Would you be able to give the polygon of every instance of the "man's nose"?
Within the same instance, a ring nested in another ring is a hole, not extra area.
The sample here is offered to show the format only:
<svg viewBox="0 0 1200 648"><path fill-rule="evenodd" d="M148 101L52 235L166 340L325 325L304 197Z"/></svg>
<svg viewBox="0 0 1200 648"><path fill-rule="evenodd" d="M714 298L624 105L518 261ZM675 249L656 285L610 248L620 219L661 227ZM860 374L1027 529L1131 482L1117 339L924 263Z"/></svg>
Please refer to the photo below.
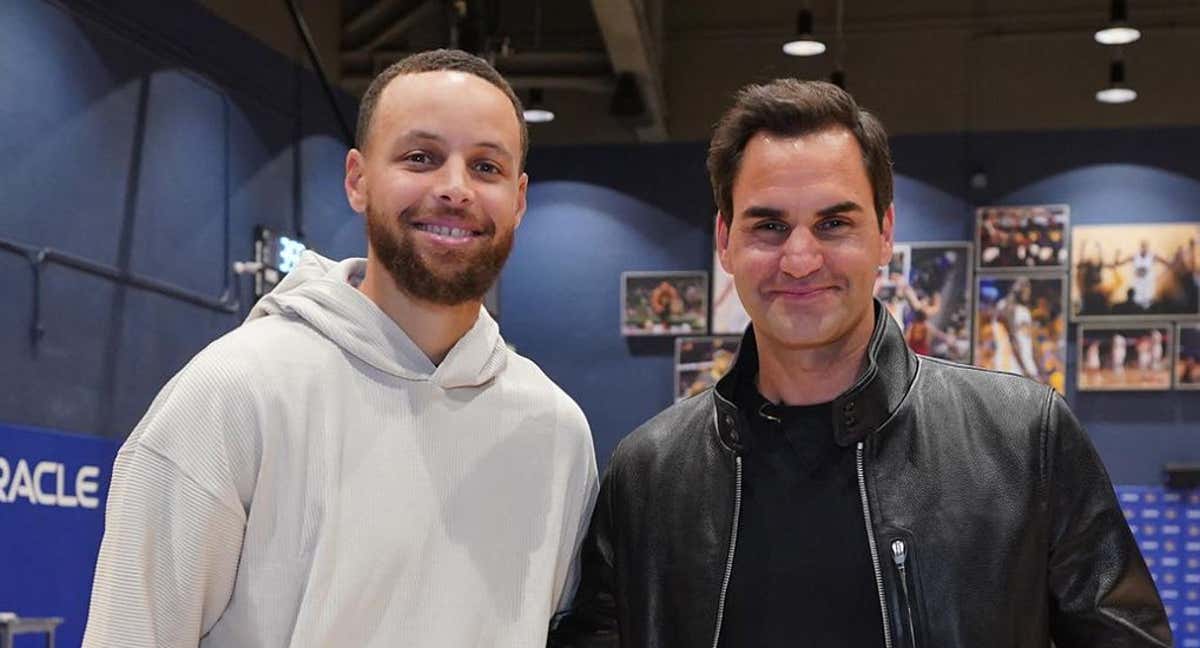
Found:
<svg viewBox="0 0 1200 648"><path fill-rule="evenodd" d="M823 264L823 252L819 241L805 228L798 227L793 229L788 238L784 243L780 264L781 271L795 278L804 278L819 270Z"/></svg>
<svg viewBox="0 0 1200 648"><path fill-rule="evenodd" d="M451 159L440 170L436 192L439 201L449 206L456 207L463 207L472 203L474 198L474 192L471 185L469 171L464 162Z"/></svg>

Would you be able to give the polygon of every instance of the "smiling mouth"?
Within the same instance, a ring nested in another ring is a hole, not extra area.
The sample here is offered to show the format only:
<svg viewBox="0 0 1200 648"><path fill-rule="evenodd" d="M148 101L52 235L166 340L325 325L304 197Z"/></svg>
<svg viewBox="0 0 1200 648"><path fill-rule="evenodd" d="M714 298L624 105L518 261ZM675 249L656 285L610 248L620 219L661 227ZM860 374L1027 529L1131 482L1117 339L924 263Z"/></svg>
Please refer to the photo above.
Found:
<svg viewBox="0 0 1200 648"><path fill-rule="evenodd" d="M453 239L466 239L480 236L483 233L473 230L441 225L418 223L413 224L414 229Z"/></svg>
<svg viewBox="0 0 1200 648"><path fill-rule="evenodd" d="M782 290L774 291L775 296L794 299L803 299L821 296L833 292L837 288L832 286L827 287L804 289Z"/></svg>

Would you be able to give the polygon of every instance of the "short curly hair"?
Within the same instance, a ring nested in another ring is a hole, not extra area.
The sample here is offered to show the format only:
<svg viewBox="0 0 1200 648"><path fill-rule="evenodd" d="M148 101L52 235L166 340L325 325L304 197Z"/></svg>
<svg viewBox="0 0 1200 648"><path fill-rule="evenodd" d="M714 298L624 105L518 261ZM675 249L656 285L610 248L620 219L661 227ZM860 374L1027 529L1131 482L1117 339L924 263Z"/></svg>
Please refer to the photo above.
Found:
<svg viewBox="0 0 1200 648"><path fill-rule="evenodd" d="M831 128L844 127L853 133L862 150L865 168L872 187L874 208L880 224L893 199L892 161L885 129L878 119L858 106L852 96L837 86L827 82L778 79L766 84L749 85L739 90L734 104L723 116L715 128L708 152L707 164L715 202L725 223L730 226L733 215L732 192L746 145L757 133L764 132L790 137L797 137Z"/></svg>
<svg viewBox="0 0 1200 648"><path fill-rule="evenodd" d="M521 101L511 86L486 60L462 50L438 49L410 55L391 65L374 78L361 100L356 127L355 146L361 150L365 147L374 111L385 88L392 80L401 75L440 71L457 71L474 75L490 83L505 93L512 104L519 124L521 148L519 168L524 169L529 147L529 135Z"/></svg>

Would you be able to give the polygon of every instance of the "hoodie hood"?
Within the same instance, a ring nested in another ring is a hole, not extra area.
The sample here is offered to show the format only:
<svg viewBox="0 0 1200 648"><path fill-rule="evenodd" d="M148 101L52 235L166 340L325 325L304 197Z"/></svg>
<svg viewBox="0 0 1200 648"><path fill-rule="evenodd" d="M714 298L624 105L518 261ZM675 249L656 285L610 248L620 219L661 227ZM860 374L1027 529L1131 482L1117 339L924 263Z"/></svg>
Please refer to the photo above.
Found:
<svg viewBox="0 0 1200 648"><path fill-rule="evenodd" d="M268 294L252 308L246 322L275 314L300 318L346 352L379 370L404 379L430 381L444 388L477 387L493 379L506 366L508 350L499 333L498 326L483 307L474 325L451 349L440 365L435 365L394 321L356 287L366 272L366 259L354 258L336 262L306 250L296 267Z"/></svg>

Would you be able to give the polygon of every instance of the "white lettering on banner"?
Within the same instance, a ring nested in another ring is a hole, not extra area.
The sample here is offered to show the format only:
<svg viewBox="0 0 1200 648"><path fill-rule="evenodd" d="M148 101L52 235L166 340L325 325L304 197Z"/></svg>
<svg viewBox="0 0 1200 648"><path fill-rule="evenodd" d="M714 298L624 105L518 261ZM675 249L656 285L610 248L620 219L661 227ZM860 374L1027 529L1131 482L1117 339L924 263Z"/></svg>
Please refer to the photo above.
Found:
<svg viewBox="0 0 1200 648"><path fill-rule="evenodd" d="M65 478L64 471L60 470L56 472L56 491L58 506L66 508L73 508L79 505L76 497L72 496L66 495L64 489L64 484Z"/></svg>
<svg viewBox="0 0 1200 648"><path fill-rule="evenodd" d="M35 466L33 473L33 484L35 496L37 503L43 505L52 506L56 503L56 499L53 494L49 494L42 491L41 484L43 477L48 474L56 472L57 464L52 462L42 461Z"/></svg>
<svg viewBox="0 0 1200 648"><path fill-rule="evenodd" d="M13 465L4 457L0 456L0 503L15 503L20 497L35 505L69 508L81 507L91 509L99 508L98 498L100 467L88 465L82 466L75 472L74 493L66 493L67 469L64 464L51 461L36 462L32 472L24 459L18 459ZM45 488L49 477L53 477L53 490Z"/></svg>
<svg viewBox="0 0 1200 648"><path fill-rule="evenodd" d="M83 466L78 471L76 477L76 495L77 493L81 507L92 509L97 508L99 503L97 498L90 496L98 491L99 487L97 480L101 470L95 466Z"/></svg>
<svg viewBox="0 0 1200 648"><path fill-rule="evenodd" d="M14 502L16 497L26 497L32 505L36 503L33 492L31 475L28 466L24 460L19 460L13 472L12 484L9 493L9 500Z"/></svg>

